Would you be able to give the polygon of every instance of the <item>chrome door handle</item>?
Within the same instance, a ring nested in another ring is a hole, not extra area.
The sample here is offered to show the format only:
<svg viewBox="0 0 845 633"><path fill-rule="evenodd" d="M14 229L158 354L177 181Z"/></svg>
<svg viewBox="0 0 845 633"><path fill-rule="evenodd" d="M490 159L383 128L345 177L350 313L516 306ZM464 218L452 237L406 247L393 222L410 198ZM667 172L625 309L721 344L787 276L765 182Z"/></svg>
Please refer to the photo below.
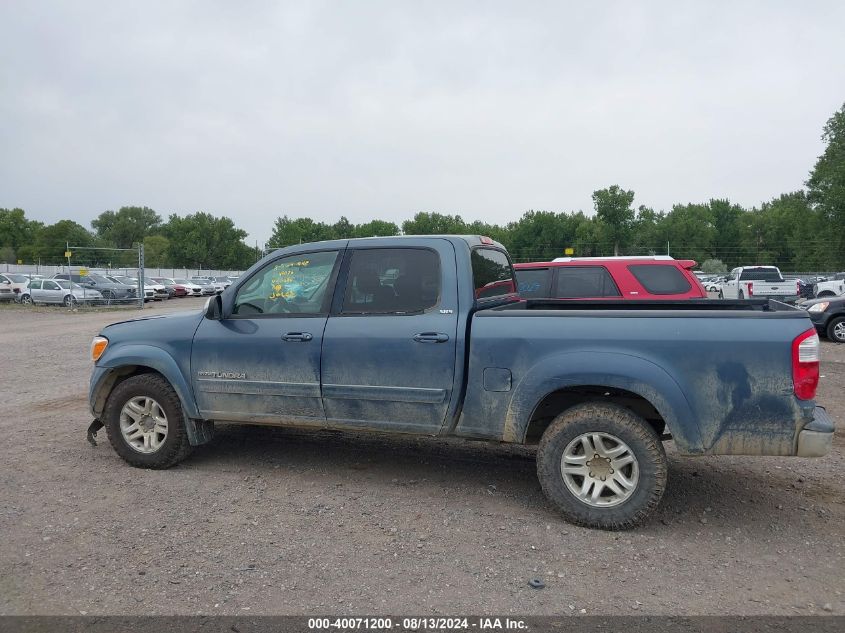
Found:
<svg viewBox="0 0 845 633"><path fill-rule="evenodd" d="M312 334L305 332L290 332L282 335L282 340L286 342L307 342L312 340L313 338Z"/></svg>

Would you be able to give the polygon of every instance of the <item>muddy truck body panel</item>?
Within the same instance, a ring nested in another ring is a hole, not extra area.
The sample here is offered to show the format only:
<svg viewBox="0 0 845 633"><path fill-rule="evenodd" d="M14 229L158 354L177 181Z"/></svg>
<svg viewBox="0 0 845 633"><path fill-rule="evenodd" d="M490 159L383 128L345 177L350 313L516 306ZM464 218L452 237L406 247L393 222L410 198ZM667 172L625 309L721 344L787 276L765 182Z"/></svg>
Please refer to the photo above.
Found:
<svg viewBox="0 0 845 633"><path fill-rule="evenodd" d="M107 424L112 445L130 464L166 468L189 453L182 434L168 432L168 425L184 425L191 446L210 440L214 422L260 424L453 436L538 445L538 473L545 492L572 521L599 527L622 528L638 522L659 499L666 471L661 439L673 438L680 453L820 456L830 450L834 425L814 400L818 376L819 341L806 312L773 300L717 301L519 300L510 257L500 244L479 236L407 236L343 240L297 245L268 254L199 312L133 320L105 327L91 348L95 364L88 397L95 420L88 432ZM652 486L651 497L636 497L638 486ZM180 404L169 409L158 401Z"/></svg>

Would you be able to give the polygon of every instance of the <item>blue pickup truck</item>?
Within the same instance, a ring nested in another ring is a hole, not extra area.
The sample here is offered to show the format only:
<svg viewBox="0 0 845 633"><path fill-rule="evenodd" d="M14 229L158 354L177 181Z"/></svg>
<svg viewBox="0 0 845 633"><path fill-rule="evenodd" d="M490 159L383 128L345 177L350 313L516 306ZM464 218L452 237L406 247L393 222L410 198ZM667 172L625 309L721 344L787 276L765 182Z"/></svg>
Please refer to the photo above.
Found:
<svg viewBox="0 0 845 633"><path fill-rule="evenodd" d="M514 273L506 249L488 238L472 236L408 236L331 241L287 247L267 255L201 311L143 318L106 326L91 344L95 367L90 382L91 438L104 425L113 448L131 466L167 469L186 457L195 446L211 441L215 422L275 425L464 437L537 446L537 473L544 492L565 518L578 524L607 529L627 528L641 522L659 504L668 476L663 441L671 438L682 455L730 454L819 457L832 446L833 422L814 401L819 375L819 339L806 312L774 301L608 301L520 300L515 291Z"/></svg>

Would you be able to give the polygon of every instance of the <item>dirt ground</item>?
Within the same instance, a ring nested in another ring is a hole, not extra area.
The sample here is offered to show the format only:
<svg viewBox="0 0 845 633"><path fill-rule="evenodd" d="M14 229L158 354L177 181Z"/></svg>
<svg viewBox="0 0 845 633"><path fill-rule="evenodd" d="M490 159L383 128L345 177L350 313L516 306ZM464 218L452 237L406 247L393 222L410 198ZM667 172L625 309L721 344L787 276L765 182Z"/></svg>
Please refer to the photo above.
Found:
<svg viewBox="0 0 845 633"><path fill-rule="evenodd" d="M102 433L96 449L85 441L90 338L104 325L138 312L71 313L61 308L20 309L0 306L0 614L484 614L845 614L845 437L837 436L834 453L822 459L722 457L683 459L670 452L670 484L658 513L647 525L629 533L610 533L574 527L561 520L545 500L536 479L532 453L526 449L472 442L220 426L215 441L169 472L134 470L116 456ZM824 342L819 402L826 406L840 429L845 422L845 346ZM148 307L145 312L200 307L200 300L184 299ZM542 576L546 589L530 589L528 579Z"/></svg>

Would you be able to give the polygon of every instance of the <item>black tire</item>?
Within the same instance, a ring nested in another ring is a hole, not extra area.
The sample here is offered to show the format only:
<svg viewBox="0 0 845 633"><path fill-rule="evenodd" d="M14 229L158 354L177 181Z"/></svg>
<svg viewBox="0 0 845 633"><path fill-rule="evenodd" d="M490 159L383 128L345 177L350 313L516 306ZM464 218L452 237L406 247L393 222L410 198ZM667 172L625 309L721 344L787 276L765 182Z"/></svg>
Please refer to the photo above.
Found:
<svg viewBox="0 0 845 633"><path fill-rule="evenodd" d="M113 301L114 297L112 292L108 290L104 290L100 293L102 294L102 299L104 303L109 304Z"/></svg>
<svg viewBox="0 0 845 633"><path fill-rule="evenodd" d="M608 530L621 530L631 528L645 520L659 504L666 486L668 468L665 452L659 437L648 423L628 409L614 404L589 402L571 408L559 415L545 431L538 447L537 460L538 477L542 488L547 497L568 521L578 525ZM579 499L568 487L561 471L562 458L567 447L584 433L605 433L623 441L636 459L639 476L630 496L619 504L611 507L597 507Z"/></svg>
<svg viewBox="0 0 845 633"><path fill-rule="evenodd" d="M76 307L77 302L76 298L71 295L66 295L63 301L63 305L68 308L71 308Z"/></svg>
<svg viewBox="0 0 845 633"><path fill-rule="evenodd" d="M110 394L103 412L102 420L106 429L108 438L115 451L130 465L141 468L158 469L166 469L182 461L191 453L192 449L188 439L180 400L171 386L161 375L149 373L131 377L120 383ZM133 397L147 396L155 400L161 407L166 415L168 428L166 438L159 449L152 453L141 453L134 449L124 438L120 428L120 414L125 404Z"/></svg>
<svg viewBox="0 0 845 633"><path fill-rule="evenodd" d="M845 317L838 317L831 320L828 325L826 331L827 338L832 341L838 343L845 343L845 321Z"/></svg>
<svg viewBox="0 0 845 633"><path fill-rule="evenodd" d="M738 299L740 300L744 300L744 295L743 291L740 290L738 293Z"/></svg>
<svg viewBox="0 0 845 633"><path fill-rule="evenodd" d="M34 301L32 299L31 295L27 294L26 294L21 297L21 303L25 305L34 305Z"/></svg>
<svg viewBox="0 0 845 633"><path fill-rule="evenodd" d="M816 298L820 298L831 297L836 296L835 293L828 291L824 291L820 293L819 293Z"/></svg>
<svg viewBox="0 0 845 633"><path fill-rule="evenodd" d="M718 296L719 299L724 299L724 296L722 291L720 289Z"/></svg>

